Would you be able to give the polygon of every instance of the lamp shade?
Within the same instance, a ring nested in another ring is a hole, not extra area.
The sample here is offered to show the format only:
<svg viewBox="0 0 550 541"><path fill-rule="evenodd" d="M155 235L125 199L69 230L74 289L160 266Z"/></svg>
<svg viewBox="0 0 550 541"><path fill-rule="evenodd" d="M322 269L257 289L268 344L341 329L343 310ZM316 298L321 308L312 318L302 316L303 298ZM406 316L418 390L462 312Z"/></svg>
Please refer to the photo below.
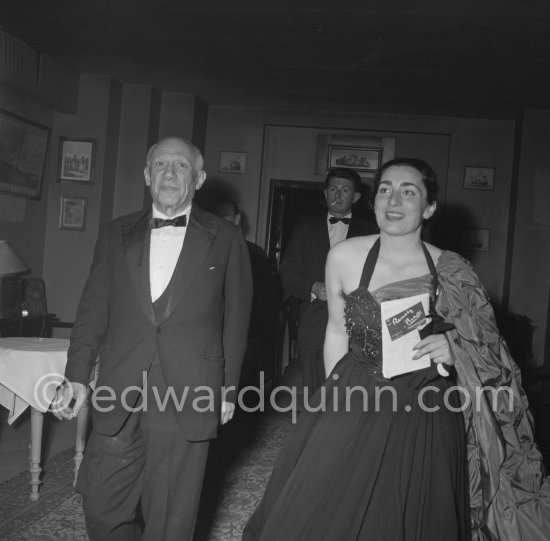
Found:
<svg viewBox="0 0 550 541"><path fill-rule="evenodd" d="M26 264L9 244L7 240L0 240L0 276L5 275L21 273L30 270Z"/></svg>

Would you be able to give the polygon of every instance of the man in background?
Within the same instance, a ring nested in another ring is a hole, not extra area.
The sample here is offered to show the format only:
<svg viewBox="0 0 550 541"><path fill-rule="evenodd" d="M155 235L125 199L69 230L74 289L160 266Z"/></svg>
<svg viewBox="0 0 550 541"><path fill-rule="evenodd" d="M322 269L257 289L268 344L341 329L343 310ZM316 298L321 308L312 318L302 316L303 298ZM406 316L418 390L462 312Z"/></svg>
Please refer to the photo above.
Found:
<svg viewBox="0 0 550 541"><path fill-rule="evenodd" d="M360 198L361 178L357 172L349 168L333 168L326 174L324 193L328 211L323 217L312 219L298 226L292 234L281 263L280 272L282 284L286 291L300 302L298 330L298 353L303 375L303 383L310 397L326 378L323 360L323 345L328 316L324 276L326 259L330 248L338 242L351 237L378 233L376 225L363 220L352 214L352 207Z"/></svg>
<svg viewBox="0 0 550 541"><path fill-rule="evenodd" d="M241 379L241 386L258 384L258 378L260 370L272 371L273 367L268 364L272 359L273 352L268 350L277 339L278 327L276 323L275 288L273 276L270 272L267 256L262 248L253 242L246 241L250 257L253 283L253 298L247 346ZM241 228L244 236L244 217L236 202L227 198L220 198L215 201L212 209L215 214ZM271 376L270 372L266 377Z"/></svg>

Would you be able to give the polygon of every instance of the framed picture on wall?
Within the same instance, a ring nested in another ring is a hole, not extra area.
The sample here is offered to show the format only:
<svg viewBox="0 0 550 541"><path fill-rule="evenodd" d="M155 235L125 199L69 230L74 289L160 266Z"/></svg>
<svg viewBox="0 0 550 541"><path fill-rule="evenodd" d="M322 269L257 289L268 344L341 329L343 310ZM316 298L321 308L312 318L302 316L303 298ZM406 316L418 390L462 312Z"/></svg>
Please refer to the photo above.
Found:
<svg viewBox="0 0 550 541"><path fill-rule="evenodd" d="M58 182L73 182L93 184L94 166L96 139L85 139L65 137L60 137L59 144L59 163Z"/></svg>
<svg viewBox="0 0 550 541"><path fill-rule="evenodd" d="M220 154L219 171L227 173L246 173L247 169L247 152L225 151L221 151Z"/></svg>
<svg viewBox="0 0 550 541"><path fill-rule="evenodd" d="M491 167L487 167L465 166L464 181L463 187L466 189L487 190L493 190L494 186L494 182L495 168Z"/></svg>
<svg viewBox="0 0 550 541"><path fill-rule="evenodd" d="M50 130L45 127L4 111L0 111L0 191L33 199L40 199L41 190L44 174Z"/></svg>
<svg viewBox="0 0 550 541"><path fill-rule="evenodd" d="M353 169L359 172L375 171L379 168L382 154L382 149L376 148L369 148L345 146L329 145L328 150L328 161L327 168L344 167Z"/></svg>
<svg viewBox="0 0 550 541"><path fill-rule="evenodd" d="M73 230L78 231L84 231L85 229L87 206L88 201L86 197L61 196L60 201L59 223L58 224L59 229Z"/></svg>
<svg viewBox="0 0 550 541"><path fill-rule="evenodd" d="M461 249L471 251L489 251L490 239L490 229L461 229L459 232L459 244Z"/></svg>

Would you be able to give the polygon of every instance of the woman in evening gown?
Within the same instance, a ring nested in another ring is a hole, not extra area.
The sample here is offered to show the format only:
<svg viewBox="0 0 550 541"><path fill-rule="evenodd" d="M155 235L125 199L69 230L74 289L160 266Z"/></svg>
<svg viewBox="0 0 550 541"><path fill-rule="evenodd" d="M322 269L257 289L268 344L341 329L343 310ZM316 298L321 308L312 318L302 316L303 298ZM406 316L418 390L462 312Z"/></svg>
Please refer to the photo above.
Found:
<svg viewBox="0 0 550 541"><path fill-rule="evenodd" d="M435 212L437 184L432 167L418 159L396 159L383 166L376 180L375 212L381 236L358 237L341 242L330 251L326 269L329 320L325 341L325 364L328 378L299 418L279 456L263 498L244 530L243 541L350 541L354 540L417 541L488 539L539 541L550 539L550 487L542 468L540 454L532 442L532 433L518 371L496 329L489 301L471 266L458 255L421 242L422 222ZM387 379L382 374L381 302L429 293L431 322L417 346L417 358L429 353L430 367ZM475 389L490 385L510 387L514 406L506 408L508 395L497 395L492 404L483 397L475 405L467 398L475 396Z"/></svg>

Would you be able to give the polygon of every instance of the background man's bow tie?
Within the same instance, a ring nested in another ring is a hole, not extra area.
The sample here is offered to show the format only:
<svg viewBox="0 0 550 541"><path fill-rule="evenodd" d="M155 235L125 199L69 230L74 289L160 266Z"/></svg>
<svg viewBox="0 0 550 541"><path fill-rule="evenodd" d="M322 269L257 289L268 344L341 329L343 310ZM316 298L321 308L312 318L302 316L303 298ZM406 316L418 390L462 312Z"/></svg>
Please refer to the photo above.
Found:
<svg viewBox="0 0 550 541"><path fill-rule="evenodd" d="M350 218L346 217L342 218L335 217L333 216L329 218L329 222L332 224L334 224L338 222L341 222L347 225L349 225L350 221Z"/></svg>
<svg viewBox="0 0 550 541"><path fill-rule="evenodd" d="M170 219L154 218L151 219L151 229L159 228L167 226L181 227L185 227L187 222L187 216L183 215L175 218Z"/></svg>

